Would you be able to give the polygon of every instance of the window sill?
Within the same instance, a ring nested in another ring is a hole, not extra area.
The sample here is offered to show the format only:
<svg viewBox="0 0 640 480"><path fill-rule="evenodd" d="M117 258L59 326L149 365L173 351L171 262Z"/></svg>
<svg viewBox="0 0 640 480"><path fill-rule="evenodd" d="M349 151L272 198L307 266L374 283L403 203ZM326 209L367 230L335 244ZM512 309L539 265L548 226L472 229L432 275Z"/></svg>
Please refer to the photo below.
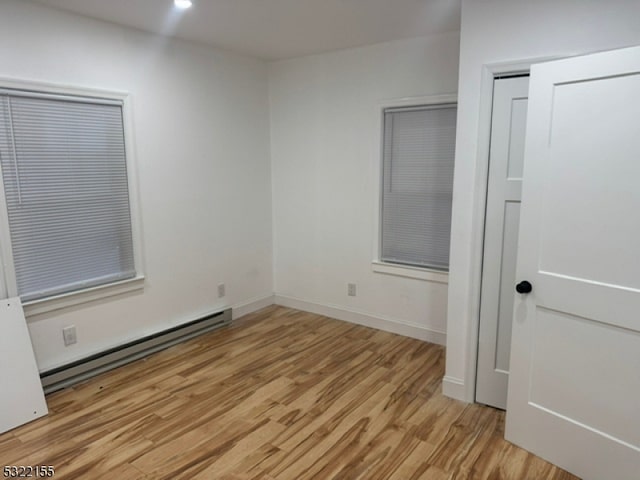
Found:
<svg viewBox="0 0 640 480"><path fill-rule="evenodd" d="M400 265L381 262L377 261L372 261L372 270L377 273L392 275L437 283L448 284L449 273L425 268Z"/></svg>
<svg viewBox="0 0 640 480"><path fill-rule="evenodd" d="M23 304L25 317L29 317L86 303L93 301L142 289L144 286L144 276L141 275L134 278L77 291L54 296L43 299L28 301Z"/></svg>

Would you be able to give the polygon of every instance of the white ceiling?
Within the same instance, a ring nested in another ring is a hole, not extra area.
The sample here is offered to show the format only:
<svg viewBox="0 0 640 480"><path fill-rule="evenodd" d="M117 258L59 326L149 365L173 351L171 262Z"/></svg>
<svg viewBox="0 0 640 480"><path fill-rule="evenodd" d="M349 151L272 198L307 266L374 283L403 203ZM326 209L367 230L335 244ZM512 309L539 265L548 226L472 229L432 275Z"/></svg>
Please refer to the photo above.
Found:
<svg viewBox="0 0 640 480"><path fill-rule="evenodd" d="M36 0L38 3L88 16L157 33L205 43L226 49L270 60L287 58L400 39L460 30L460 0L193 0L193 7L185 11L178 11L173 6L173 0Z"/></svg>

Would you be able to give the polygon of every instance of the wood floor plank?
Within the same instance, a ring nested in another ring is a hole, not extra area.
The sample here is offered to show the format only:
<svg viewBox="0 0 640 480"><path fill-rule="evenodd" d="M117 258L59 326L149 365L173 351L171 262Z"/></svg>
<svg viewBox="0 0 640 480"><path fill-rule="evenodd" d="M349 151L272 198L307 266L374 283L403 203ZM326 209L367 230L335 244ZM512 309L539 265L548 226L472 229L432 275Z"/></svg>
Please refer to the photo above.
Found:
<svg viewBox="0 0 640 480"><path fill-rule="evenodd" d="M428 458L435 449L436 448L432 445L422 441L416 435L416 437L420 443L416 446L392 474L387 478L390 480L407 480L413 477L421 468L425 463L425 459Z"/></svg>
<svg viewBox="0 0 640 480"><path fill-rule="evenodd" d="M274 305L242 318L228 327L201 336L47 397L50 415L0 436L0 465L54 465L57 478L126 479L305 480L309 479L376 480L524 480L578 480L574 477L503 440L504 412L452 400L441 395L441 379L444 373L444 349L437 345Z"/></svg>

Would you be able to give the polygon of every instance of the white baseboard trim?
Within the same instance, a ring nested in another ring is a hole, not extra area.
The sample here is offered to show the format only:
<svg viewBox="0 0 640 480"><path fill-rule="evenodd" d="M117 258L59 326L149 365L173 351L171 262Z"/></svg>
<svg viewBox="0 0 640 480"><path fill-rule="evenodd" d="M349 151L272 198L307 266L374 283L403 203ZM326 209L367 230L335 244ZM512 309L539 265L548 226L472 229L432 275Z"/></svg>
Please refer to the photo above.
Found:
<svg viewBox="0 0 640 480"><path fill-rule="evenodd" d="M466 397L466 392L464 380L453 377L445 376L442 382L442 392L445 396L468 403L469 401Z"/></svg>
<svg viewBox="0 0 640 480"><path fill-rule="evenodd" d="M269 295L258 297L245 301L232 306L232 320L235 320L266 307L273 305L275 303L273 294L269 294Z"/></svg>
<svg viewBox="0 0 640 480"><path fill-rule="evenodd" d="M322 315L344 321L421 340L440 345L446 345L446 333L433 330L417 325L394 319L376 316L338 306L319 304L296 298L282 295L275 294L275 304L308 312Z"/></svg>

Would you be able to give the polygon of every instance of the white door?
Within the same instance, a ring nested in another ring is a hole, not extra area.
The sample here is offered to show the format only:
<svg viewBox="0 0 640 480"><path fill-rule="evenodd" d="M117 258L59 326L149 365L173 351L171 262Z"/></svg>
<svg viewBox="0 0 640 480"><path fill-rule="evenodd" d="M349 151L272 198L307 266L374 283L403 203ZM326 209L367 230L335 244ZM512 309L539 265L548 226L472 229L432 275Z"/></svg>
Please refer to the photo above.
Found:
<svg viewBox="0 0 640 480"><path fill-rule="evenodd" d="M506 409L513 306L515 292L513 287L515 280L522 177L529 81L528 76L495 79L494 84L485 230L476 389L476 402Z"/></svg>
<svg viewBox="0 0 640 480"><path fill-rule="evenodd" d="M640 476L640 46L542 64L531 68L517 278L532 283L532 292L515 296L506 431L507 439L587 480L638 480Z"/></svg>
<svg viewBox="0 0 640 480"><path fill-rule="evenodd" d="M48 411L25 318L19 298L0 300L0 323L2 330L0 337L0 383L1 387L0 402L0 434L47 414Z"/></svg>

